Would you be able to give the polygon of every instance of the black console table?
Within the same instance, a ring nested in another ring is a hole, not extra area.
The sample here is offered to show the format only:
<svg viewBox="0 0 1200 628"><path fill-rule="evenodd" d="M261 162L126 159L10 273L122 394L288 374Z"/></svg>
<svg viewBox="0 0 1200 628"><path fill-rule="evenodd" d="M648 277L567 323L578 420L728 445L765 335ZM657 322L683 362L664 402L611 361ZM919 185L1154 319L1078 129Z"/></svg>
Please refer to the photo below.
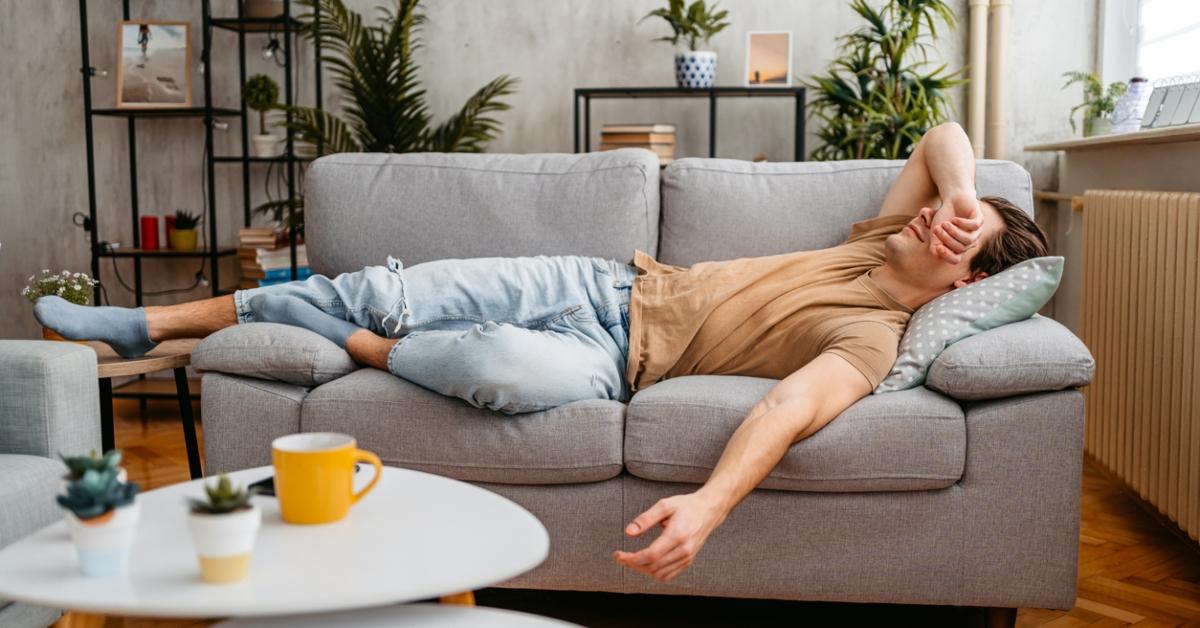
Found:
<svg viewBox="0 0 1200 628"><path fill-rule="evenodd" d="M608 87L604 88L576 88L574 100L574 151L580 153L581 146L580 101L583 100L582 151L590 152L591 99L686 98L707 98L709 103L709 157L716 157L717 129L717 99L727 97L792 97L795 103L795 146L794 161L803 161L805 150L804 142L805 124L805 97L806 91L804 87L763 87L757 88L737 87L690 88L670 87Z"/></svg>

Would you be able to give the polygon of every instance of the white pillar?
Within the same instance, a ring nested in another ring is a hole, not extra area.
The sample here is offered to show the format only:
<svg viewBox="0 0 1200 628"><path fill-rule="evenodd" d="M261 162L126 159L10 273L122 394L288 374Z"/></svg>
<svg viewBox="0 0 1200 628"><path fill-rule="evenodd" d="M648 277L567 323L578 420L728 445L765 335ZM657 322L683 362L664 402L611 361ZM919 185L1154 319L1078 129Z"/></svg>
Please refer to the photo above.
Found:
<svg viewBox="0 0 1200 628"><path fill-rule="evenodd" d="M969 70L967 132L977 158L983 158L986 140L986 110L987 78L988 8L989 0L969 0Z"/></svg>
<svg viewBox="0 0 1200 628"><path fill-rule="evenodd" d="M988 39L990 60L988 71L988 96L990 108L987 127L986 158L1008 159L1007 143L1009 103L1007 84L1008 63L1007 54L1007 45L1009 37L1009 18L1011 11L1011 0L991 0L989 9L991 31Z"/></svg>

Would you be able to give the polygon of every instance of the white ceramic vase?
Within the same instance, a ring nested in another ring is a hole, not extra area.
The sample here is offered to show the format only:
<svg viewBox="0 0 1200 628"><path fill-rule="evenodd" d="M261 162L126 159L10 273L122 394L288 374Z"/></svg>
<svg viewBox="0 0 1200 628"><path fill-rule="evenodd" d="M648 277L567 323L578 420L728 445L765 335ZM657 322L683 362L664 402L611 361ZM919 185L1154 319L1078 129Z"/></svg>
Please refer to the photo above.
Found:
<svg viewBox="0 0 1200 628"><path fill-rule="evenodd" d="M80 569L83 575L100 577L124 573L128 563L128 557L132 546L137 524L140 518L140 505L136 502L92 519L82 520L69 511L64 512L68 530L78 553Z"/></svg>
<svg viewBox="0 0 1200 628"><path fill-rule="evenodd" d="M248 508L225 514L189 513L188 525L198 557L202 580L218 584L242 581L248 576L250 559L261 522L261 510L253 504Z"/></svg>
<svg viewBox="0 0 1200 628"><path fill-rule="evenodd" d="M715 83L715 78L717 62L717 53L710 51L691 51L675 54L675 70L678 87L686 88L711 88Z"/></svg>
<svg viewBox="0 0 1200 628"><path fill-rule="evenodd" d="M278 148L280 141L280 137L273 134L257 134L251 137L252 149L252 155L256 157L274 157L278 156Z"/></svg>

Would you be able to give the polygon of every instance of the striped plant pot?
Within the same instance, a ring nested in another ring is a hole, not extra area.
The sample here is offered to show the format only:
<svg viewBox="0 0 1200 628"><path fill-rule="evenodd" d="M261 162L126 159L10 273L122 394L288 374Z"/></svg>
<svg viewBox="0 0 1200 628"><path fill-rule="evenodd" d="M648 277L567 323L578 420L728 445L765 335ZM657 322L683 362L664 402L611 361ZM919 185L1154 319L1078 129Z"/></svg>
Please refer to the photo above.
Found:
<svg viewBox="0 0 1200 628"><path fill-rule="evenodd" d="M675 70L678 87L691 88L710 88L714 86L717 61L717 53L709 51L691 51L675 54Z"/></svg>

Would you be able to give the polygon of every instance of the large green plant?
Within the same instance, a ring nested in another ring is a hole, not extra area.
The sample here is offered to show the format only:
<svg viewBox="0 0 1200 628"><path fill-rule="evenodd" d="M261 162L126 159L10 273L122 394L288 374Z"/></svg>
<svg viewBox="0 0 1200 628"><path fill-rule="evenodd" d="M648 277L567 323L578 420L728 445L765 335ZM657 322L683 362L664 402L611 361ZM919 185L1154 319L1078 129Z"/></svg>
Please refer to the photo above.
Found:
<svg viewBox="0 0 1200 628"><path fill-rule="evenodd" d="M928 59L930 44L938 38L937 26L940 21L952 28L955 24L953 12L945 0L887 0L876 10L865 0L853 0L850 7L867 22L862 28L841 37L840 57L834 60L824 76L811 76L809 86L817 92L812 104L812 115L824 123L817 135L824 143L810 154L816 160L879 158L896 159L906 158L926 131L947 119L951 108L947 90L962 83L961 71L949 72L944 64L934 67Z"/></svg>
<svg viewBox="0 0 1200 628"><path fill-rule="evenodd" d="M365 24L363 16L346 8L342 0L300 0L300 4L320 13L316 21L312 12L302 17L304 34L311 40L319 35L323 62L329 68L334 83L346 97L340 115L314 107L281 107L292 114L292 123L283 123L298 143L298 152L310 156L347 152L479 152L501 132L500 122L492 115L510 108L501 98L515 92L516 78L498 76L474 93L459 110L439 125L433 125L412 53L420 46L418 32L426 17L419 9L420 0L396 0L393 9L382 9L382 19L372 25ZM302 199L271 201L255 209L286 226L303 227Z"/></svg>

